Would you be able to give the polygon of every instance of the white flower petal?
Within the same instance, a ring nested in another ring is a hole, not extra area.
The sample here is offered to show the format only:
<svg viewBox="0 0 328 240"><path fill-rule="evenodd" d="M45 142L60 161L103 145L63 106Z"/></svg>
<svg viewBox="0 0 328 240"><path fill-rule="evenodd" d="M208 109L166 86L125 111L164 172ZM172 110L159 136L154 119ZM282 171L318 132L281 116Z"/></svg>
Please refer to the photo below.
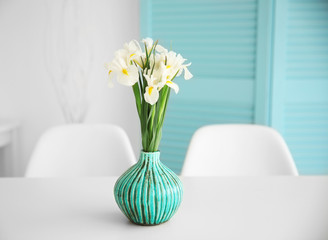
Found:
<svg viewBox="0 0 328 240"><path fill-rule="evenodd" d="M119 70L123 67L120 65L120 63L116 57L110 64L108 70L113 70L111 71L116 72L121 71ZM126 66L125 62L124 65L125 66Z"/></svg>
<svg viewBox="0 0 328 240"><path fill-rule="evenodd" d="M105 67L107 71L108 75L108 87L112 88L113 86L114 88L112 77L113 79L113 72L112 63L105 63Z"/></svg>
<svg viewBox="0 0 328 240"><path fill-rule="evenodd" d="M144 93L144 97L146 102L152 105L156 103L158 100L159 96L159 92L156 87L151 86L147 86L146 88L146 92Z"/></svg>
<svg viewBox="0 0 328 240"><path fill-rule="evenodd" d="M142 38L142 42L146 44L147 45L152 45L153 43L153 39L148 37L143 39Z"/></svg>
<svg viewBox="0 0 328 240"><path fill-rule="evenodd" d="M117 81L121 84L127 86L132 86L138 81L139 75L138 68L134 65L130 65L126 68L122 68L121 71L118 72L117 77Z"/></svg>
<svg viewBox="0 0 328 240"><path fill-rule="evenodd" d="M133 40L129 42L128 47L129 45L129 50L137 52L137 51L141 51L141 48L137 40Z"/></svg>
<svg viewBox="0 0 328 240"><path fill-rule="evenodd" d="M127 55L128 55L128 51L125 49L120 49L116 51L114 55L116 60L119 61L119 59L126 59Z"/></svg>
<svg viewBox="0 0 328 240"><path fill-rule="evenodd" d="M113 78L113 74L111 70L108 74L108 87L113 88L114 86L112 78Z"/></svg>
<svg viewBox="0 0 328 240"><path fill-rule="evenodd" d="M152 47L153 43L153 39L149 38L146 38L141 41L146 45L147 49L148 53Z"/></svg>
<svg viewBox="0 0 328 240"><path fill-rule="evenodd" d="M156 51L160 53L168 53L168 50L162 46L161 45L157 45L156 47Z"/></svg>
<svg viewBox="0 0 328 240"><path fill-rule="evenodd" d="M184 69L184 76L185 80L188 80L192 78L193 76L187 68L185 65L183 69Z"/></svg>
<svg viewBox="0 0 328 240"><path fill-rule="evenodd" d="M166 85L174 90L176 94L179 92L179 86L175 83L171 81L166 81Z"/></svg>
<svg viewBox="0 0 328 240"><path fill-rule="evenodd" d="M148 75L144 73L143 75L146 80L148 84L148 86L153 86L156 79L155 75L153 74L154 75L150 75L150 71L148 71Z"/></svg>
<svg viewBox="0 0 328 240"><path fill-rule="evenodd" d="M128 61L136 59L139 59L141 55L142 51L139 44L136 40L133 40L128 43L124 44L124 49L128 52L126 53L127 61Z"/></svg>
<svg viewBox="0 0 328 240"><path fill-rule="evenodd" d="M144 74L143 75L146 80L149 86L150 85L152 84L150 83L151 81L151 79L148 75Z"/></svg>

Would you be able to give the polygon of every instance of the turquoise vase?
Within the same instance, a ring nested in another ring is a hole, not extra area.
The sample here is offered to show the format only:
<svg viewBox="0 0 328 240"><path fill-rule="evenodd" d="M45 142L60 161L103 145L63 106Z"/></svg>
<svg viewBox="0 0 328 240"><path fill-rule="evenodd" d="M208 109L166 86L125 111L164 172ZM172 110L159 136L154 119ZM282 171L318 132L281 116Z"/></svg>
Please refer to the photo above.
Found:
<svg viewBox="0 0 328 240"><path fill-rule="evenodd" d="M183 188L181 181L175 173L160 162L160 152L144 152L142 151L138 162L125 172L117 181L114 188L115 199L119 207L129 220L140 225L156 225L168 221L176 212L182 200Z"/></svg>

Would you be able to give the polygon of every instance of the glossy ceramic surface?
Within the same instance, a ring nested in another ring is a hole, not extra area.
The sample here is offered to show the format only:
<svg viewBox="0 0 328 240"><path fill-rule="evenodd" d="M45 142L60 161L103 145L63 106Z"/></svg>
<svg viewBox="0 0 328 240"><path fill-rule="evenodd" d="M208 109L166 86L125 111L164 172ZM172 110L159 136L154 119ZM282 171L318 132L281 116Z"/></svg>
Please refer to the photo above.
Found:
<svg viewBox="0 0 328 240"><path fill-rule="evenodd" d="M141 152L139 161L124 173L117 181L114 188L115 199L122 212L126 215L128 219L134 223L142 225L156 225L168 221L174 214L177 210L182 200L183 192L183 187L181 182L177 175L171 170L161 163L160 158L160 151L151 153Z"/></svg>

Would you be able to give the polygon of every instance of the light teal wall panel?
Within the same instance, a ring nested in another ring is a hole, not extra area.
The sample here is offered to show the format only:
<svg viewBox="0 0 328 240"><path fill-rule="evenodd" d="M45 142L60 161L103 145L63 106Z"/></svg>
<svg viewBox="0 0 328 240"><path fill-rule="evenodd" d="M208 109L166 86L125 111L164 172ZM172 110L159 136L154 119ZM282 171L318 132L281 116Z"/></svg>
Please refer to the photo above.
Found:
<svg viewBox="0 0 328 240"><path fill-rule="evenodd" d="M190 70L194 75L193 79L186 81L181 78L177 80L181 90L177 96L172 92L163 131L163 137L160 147L162 160L176 172L180 172L188 145L192 134L200 127L207 124L228 123L258 123L265 124L268 120L268 99L270 71L268 61L270 61L270 51L268 47L271 41L271 31L268 27L271 23L272 14L270 13L272 1L240 0L165 0L141 0L141 29L142 37L148 36L159 40L161 44L179 53L192 62Z"/></svg>
<svg viewBox="0 0 328 240"><path fill-rule="evenodd" d="M272 126L278 129L284 136L290 148L299 170L301 174L328 174L328 1L322 0L314 0L310 1L298 0L291 0L287 1L281 0L276 0L275 19L275 36L273 74L273 89Z"/></svg>
<svg viewBox="0 0 328 240"><path fill-rule="evenodd" d="M253 123L269 125L281 132L288 144L301 174L328 174L328 0L322 0L200 0L141 0L141 37L149 36L159 40L166 46L172 48L193 62L191 70L195 77L187 82L181 79L178 81L181 91L177 96L173 95L168 109L161 147L164 162L176 171L180 171L189 141L194 131L203 125L215 123Z"/></svg>

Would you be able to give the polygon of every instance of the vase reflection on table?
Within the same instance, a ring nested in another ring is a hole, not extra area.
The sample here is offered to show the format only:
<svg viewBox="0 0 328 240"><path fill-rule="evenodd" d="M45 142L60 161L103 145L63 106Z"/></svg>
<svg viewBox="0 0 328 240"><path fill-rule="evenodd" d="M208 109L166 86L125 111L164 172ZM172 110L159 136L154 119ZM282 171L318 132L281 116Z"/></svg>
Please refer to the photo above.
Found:
<svg viewBox="0 0 328 240"><path fill-rule="evenodd" d="M160 143L165 115L171 89L178 93L179 87L173 80L184 72L184 78L187 80L193 77L187 68L191 63L185 65L185 60L181 55L166 49L149 38L143 40L144 48L144 52L138 42L134 40L125 44L123 49L116 51L114 60L105 65L109 76L109 86L113 85L112 80L113 74L116 74L118 82L124 85L132 87L136 101L136 105L141 127L142 143L143 148L138 162L124 173L117 181L114 188L115 199L122 212L126 215L128 219L134 223L142 225L156 225L168 221L174 214L180 205L182 200L183 190L182 184L177 175L167 167L160 160L160 153L158 148Z"/></svg>

